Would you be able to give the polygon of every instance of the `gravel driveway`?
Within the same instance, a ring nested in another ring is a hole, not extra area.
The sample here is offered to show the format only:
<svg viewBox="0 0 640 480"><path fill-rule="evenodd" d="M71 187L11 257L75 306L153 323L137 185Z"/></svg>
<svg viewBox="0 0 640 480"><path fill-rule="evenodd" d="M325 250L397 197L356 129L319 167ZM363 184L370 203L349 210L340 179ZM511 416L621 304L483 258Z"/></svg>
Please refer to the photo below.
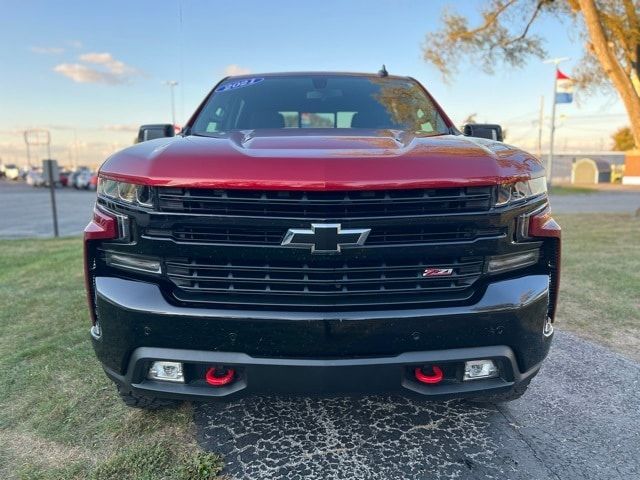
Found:
<svg viewBox="0 0 640 480"><path fill-rule="evenodd" d="M518 401L496 407L483 408L456 401L432 403L393 397L316 399L253 398L227 403L204 404L197 407L195 415L200 443L207 449L225 454L229 478L306 480L353 479L537 479L640 479L640 364L565 332L557 332L550 356L527 394Z"/></svg>

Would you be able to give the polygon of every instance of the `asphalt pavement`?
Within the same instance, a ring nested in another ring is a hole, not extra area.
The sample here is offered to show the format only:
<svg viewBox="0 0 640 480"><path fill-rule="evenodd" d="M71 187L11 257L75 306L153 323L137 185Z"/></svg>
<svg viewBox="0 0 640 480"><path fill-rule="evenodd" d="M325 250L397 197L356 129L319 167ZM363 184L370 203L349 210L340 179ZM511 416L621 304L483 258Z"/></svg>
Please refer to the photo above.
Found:
<svg viewBox="0 0 640 480"><path fill-rule="evenodd" d="M53 224L49 188L36 188L29 186L22 182L0 180L0 238L53 237ZM94 191L77 190L72 188L55 188L59 225L60 236L80 235L89 221L96 196Z"/></svg>
<svg viewBox="0 0 640 480"><path fill-rule="evenodd" d="M225 472L231 479L273 480L476 479L544 480L549 479L640 479L640 364L566 332L557 332L550 355L525 396L516 401L498 406L482 407L460 401L435 403L398 397L342 398L321 399L256 397L227 403L198 404L195 415L198 441L205 449L224 454L226 463Z"/></svg>

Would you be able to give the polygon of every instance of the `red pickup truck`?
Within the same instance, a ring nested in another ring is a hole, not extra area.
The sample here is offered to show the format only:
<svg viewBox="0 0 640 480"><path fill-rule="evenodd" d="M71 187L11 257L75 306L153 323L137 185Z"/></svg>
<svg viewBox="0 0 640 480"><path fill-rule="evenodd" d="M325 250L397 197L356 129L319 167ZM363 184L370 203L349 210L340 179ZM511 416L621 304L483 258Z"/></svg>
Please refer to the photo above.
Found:
<svg viewBox="0 0 640 480"><path fill-rule="evenodd" d="M184 399L234 398L249 394L363 394L389 392L433 398L463 397L500 402L521 396L549 351L558 291L561 230L550 215L544 169L537 158L503 142L497 125L468 125L464 136L417 80L380 73L285 73L228 77L214 87L178 136L144 141L110 156L100 169L96 205L85 235L86 286L92 322L91 335L96 354L127 404L151 409Z"/></svg>

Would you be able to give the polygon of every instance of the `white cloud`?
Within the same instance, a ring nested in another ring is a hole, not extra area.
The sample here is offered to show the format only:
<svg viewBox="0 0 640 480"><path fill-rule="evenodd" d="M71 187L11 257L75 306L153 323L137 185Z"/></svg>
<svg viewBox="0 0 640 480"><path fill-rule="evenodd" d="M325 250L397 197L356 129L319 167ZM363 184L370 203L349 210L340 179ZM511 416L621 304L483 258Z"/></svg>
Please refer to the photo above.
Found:
<svg viewBox="0 0 640 480"><path fill-rule="evenodd" d="M230 64L225 68L224 73L224 74L229 76L244 75L251 73L251 69L235 64Z"/></svg>
<svg viewBox="0 0 640 480"><path fill-rule="evenodd" d="M109 53L88 53L80 55L79 59L84 62L98 65L102 65L110 72L116 74L121 74L135 70L126 65L121 61L117 60Z"/></svg>
<svg viewBox="0 0 640 480"><path fill-rule="evenodd" d="M113 84L124 83L124 80L109 72L101 71L91 67L77 63L73 64L63 63L54 67L54 71L63 75L78 83L100 83Z"/></svg>
<svg viewBox="0 0 640 480"><path fill-rule="evenodd" d="M40 54L54 54L52 55L60 54L64 52L64 48L58 47L49 47L33 46L29 48L32 52Z"/></svg>
<svg viewBox="0 0 640 480"><path fill-rule="evenodd" d="M63 63L54 67L54 71L63 75L78 83L102 83L111 85L128 83L133 77L140 74L138 70L113 57L110 53L106 52L99 53L93 52L80 55L79 60L84 63Z"/></svg>
<svg viewBox="0 0 640 480"><path fill-rule="evenodd" d="M73 48L77 49L82 48L83 45L82 42L75 40L70 40L72 41L68 41L67 44L68 45Z"/></svg>

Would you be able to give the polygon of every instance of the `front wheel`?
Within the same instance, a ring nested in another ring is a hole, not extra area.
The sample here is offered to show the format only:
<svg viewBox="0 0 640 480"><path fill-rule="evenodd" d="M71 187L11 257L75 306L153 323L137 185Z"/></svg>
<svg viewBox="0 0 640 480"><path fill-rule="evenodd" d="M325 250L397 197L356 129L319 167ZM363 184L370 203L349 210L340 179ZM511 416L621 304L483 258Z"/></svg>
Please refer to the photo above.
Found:
<svg viewBox="0 0 640 480"><path fill-rule="evenodd" d="M177 407L180 403L179 401L154 397L138 395L126 388L119 385L117 387L118 393L124 403L129 407L150 410L155 410L163 408L168 408Z"/></svg>

